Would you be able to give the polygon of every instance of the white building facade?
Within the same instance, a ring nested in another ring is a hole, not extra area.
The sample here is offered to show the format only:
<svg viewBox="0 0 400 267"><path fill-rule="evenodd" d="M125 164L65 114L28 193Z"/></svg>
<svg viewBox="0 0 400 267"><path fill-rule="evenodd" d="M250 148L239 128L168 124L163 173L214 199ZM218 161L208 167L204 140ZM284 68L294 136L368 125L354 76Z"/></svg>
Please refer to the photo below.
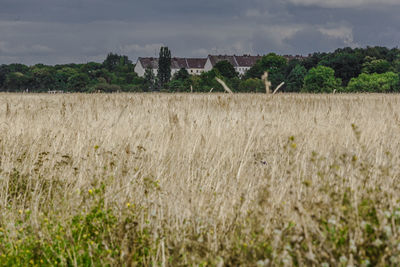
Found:
<svg viewBox="0 0 400 267"><path fill-rule="evenodd" d="M240 75L244 75L250 68L256 64L256 62L262 58L261 56L255 56L245 55L241 56L231 55L209 55L206 62L204 70L206 71L210 71L218 62L223 61L228 61L235 69Z"/></svg>
<svg viewBox="0 0 400 267"><path fill-rule="evenodd" d="M204 66L207 60L206 58L171 58L171 76L177 73L182 68L187 70L189 74L194 75L199 75L204 72ZM154 58L148 57L150 58L138 58L134 71L138 74L139 77L143 77L147 68L151 68L155 76L158 72L158 58Z"/></svg>
<svg viewBox="0 0 400 267"><path fill-rule="evenodd" d="M154 58L150 57L146 58L141 58L140 56L137 61L134 70L138 75L139 77L143 77L147 68L153 69L152 70L155 76L157 75L158 71L158 58Z"/></svg>
<svg viewBox="0 0 400 267"><path fill-rule="evenodd" d="M235 69L240 75L244 75L256 62L262 58L261 56L255 56L245 55L241 56L231 55L210 55L206 58L171 58L171 76L178 72L182 68L187 70L190 75L200 75L204 72L210 71L218 62L223 61L227 61L232 64ZM158 58L149 57L145 58L140 57L137 62L134 71L139 75L137 76L143 77L147 68L151 68L155 76L157 75L158 71Z"/></svg>

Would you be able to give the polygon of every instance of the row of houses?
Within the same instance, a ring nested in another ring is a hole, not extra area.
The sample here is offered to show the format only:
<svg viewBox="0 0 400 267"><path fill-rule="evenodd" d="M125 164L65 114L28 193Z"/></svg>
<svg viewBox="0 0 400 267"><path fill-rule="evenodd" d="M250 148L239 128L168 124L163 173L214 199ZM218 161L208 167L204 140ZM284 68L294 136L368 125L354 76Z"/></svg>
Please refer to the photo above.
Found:
<svg viewBox="0 0 400 267"><path fill-rule="evenodd" d="M210 71L217 63L224 60L230 62L239 74L243 75L255 64L257 60L261 59L261 56L257 56L245 55L241 56L231 55L210 55L206 58L171 58L171 75L173 75L181 69L183 68L187 70L189 74L194 75L199 75L204 72ZM141 77L143 77L147 68L152 69L153 73L157 76L158 68L158 58L148 57L140 57L137 61L135 68L135 72Z"/></svg>

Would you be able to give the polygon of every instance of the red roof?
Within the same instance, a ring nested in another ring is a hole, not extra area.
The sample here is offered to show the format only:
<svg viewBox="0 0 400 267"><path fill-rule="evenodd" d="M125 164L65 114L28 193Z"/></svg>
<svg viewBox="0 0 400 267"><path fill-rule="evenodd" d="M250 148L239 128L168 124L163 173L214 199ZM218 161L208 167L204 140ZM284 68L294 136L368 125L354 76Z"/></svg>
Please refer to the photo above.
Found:
<svg viewBox="0 0 400 267"><path fill-rule="evenodd" d="M189 68L192 69L196 68L201 69L203 69L205 66L207 59L205 58L187 58L186 60Z"/></svg>
<svg viewBox="0 0 400 267"><path fill-rule="evenodd" d="M256 62L258 60L262 58L261 56L255 56L245 55L241 56L231 55L209 55L210 60L213 67L219 62L224 60L229 62L235 67L252 67ZM171 58L171 69L179 69L183 68L188 69L203 69L206 63L207 58L177 58L173 57L175 58ZM144 68L148 68L157 69L158 67L158 58L148 57L150 58L138 58Z"/></svg>
<svg viewBox="0 0 400 267"><path fill-rule="evenodd" d="M210 60L213 67L217 63L224 60L229 62L235 67L252 67L256 62L258 60L262 58L261 56L255 56L245 55L241 56L231 55L209 55Z"/></svg>
<svg viewBox="0 0 400 267"><path fill-rule="evenodd" d="M150 68L153 69L157 69L158 67L158 58L154 58L150 57L148 58L139 58L138 61L140 62L144 69Z"/></svg>
<svg viewBox="0 0 400 267"><path fill-rule="evenodd" d="M183 68L188 69L196 68L203 69L207 60L206 58L177 58L173 57L175 58L171 58L171 69L179 69ZM140 58L138 59L144 68L148 68L157 69L158 67L158 58L154 58L150 57L152 58Z"/></svg>
<svg viewBox="0 0 400 267"><path fill-rule="evenodd" d="M238 67L250 67L254 66L256 62L262 58L261 56L249 56L245 55L243 56L235 56L235 58L238 64Z"/></svg>
<svg viewBox="0 0 400 267"><path fill-rule="evenodd" d="M210 55L208 56L211 62L212 66L214 66L219 62L223 61L227 61L233 65L235 67L237 67L238 64L236 62L234 56L224 55Z"/></svg>
<svg viewBox="0 0 400 267"><path fill-rule="evenodd" d="M188 68L187 63L185 58L171 58L171 69L179 69L183 68L187 69Z"/></svg>

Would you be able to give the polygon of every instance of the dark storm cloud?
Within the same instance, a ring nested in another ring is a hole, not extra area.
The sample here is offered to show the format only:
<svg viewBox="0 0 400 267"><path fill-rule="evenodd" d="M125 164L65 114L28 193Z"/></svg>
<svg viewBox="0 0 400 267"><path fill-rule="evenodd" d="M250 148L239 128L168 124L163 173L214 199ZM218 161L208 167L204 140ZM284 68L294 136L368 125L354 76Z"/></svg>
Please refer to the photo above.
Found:
<svg viewBox="0 0 400 267"><path fill-rule="evenodd" d="M400 5L394 0L336 0L331 1L319 0L287 0L281 1L251 0L247 1L231 0L200 0L196 1L186 0L163 1L159 0L135 1L125 0L0 0L0 63L20 62L30 64L41 62L48 64L75 62L102 61L107 53L111 51L128 55L133 61L139 56L155 56L161 45L168 45L175 56L205 56L210 53L243 53L262 54L270 52L277 52L283 54L303 54L315 51L329 51L338 47L349 46L381 45L391 47L396 46L400 37L400 20L397 14L400 9Z"/></svg>
<svg viewBox="0 0 400 267"><path fill-rule="evenodd" d="M346 43L346 39L341 36L337 37L325 34L318 29L309 27L301 30L297 32L293 35L289 37L284 40L290 47L296 47L300 51L308 53L315 51L334 50L335 48L347 46L351 45L351 43Z"/></svg>

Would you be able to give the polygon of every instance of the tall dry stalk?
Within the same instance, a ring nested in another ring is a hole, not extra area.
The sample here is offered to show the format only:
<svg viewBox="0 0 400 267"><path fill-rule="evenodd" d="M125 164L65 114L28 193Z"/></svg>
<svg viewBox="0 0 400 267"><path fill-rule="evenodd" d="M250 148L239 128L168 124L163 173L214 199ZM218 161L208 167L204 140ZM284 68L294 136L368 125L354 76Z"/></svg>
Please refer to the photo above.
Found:
<svg viewBox="0 0 400 267"><path fill-rule="evenodd" d="M281 82L283 83L279 84L273 92L273 95L277 93L280 88L285 84L285 82Z"/></svg>
<svg viewBox="0 0 400 267"><path fill-rule="evenodd" d="M271 92L270 88L272 84L271 83L268 79L268 75L269 75L267 71L265 72L264 73L261 78L265 85L266 93L266 94L270 94L270 90Z"/></svg>
<svg viewBox="0 0 400 267"><path fill-rule="evenodd" d="M142 94L80 95L1 94L0 103L4 115L8 105L13 108L8 117L0 116L0 265L127 265L163 265L292 266L336 266L353 264L359 266L363 264L396 266L399 261L398 247L400 220L400 171L399 134L400 95L300 95L280 94L272 99L266 95L243 94Z"/></svg>
<svg viewBox="0 0 400 267"><path fill-rule="evenodd" d="M5 114L7 118L10 114L10 106L8 102L6 104L6 111Z"/></svg>
<svg viewBox="0 0 400 267"><path fill-rule="evenodd" d="M220 83L226 92L230 94L233 94L232 90L226 85L226 83L217 77L214 79L216 79L218 83Z"/></svg>

